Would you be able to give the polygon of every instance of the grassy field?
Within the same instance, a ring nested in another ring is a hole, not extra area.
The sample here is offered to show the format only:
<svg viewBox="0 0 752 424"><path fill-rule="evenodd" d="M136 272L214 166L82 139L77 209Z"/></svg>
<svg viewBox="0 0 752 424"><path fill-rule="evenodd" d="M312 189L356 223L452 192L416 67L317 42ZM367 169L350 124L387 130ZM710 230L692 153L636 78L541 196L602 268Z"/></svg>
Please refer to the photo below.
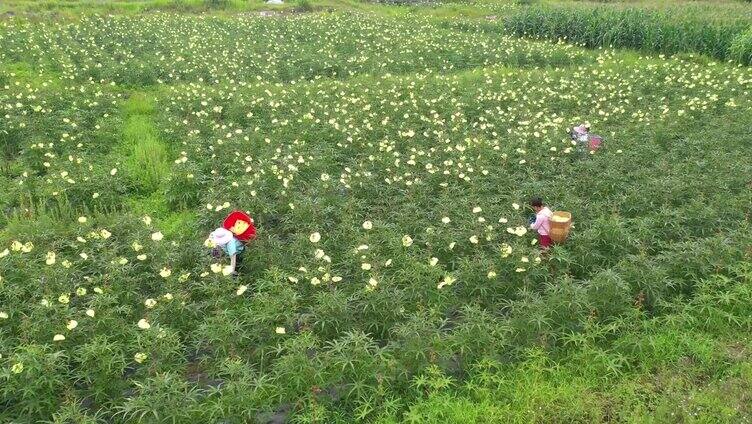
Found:
<svg viewBox="0 0 752 424"><path fill-rule="evenodd" d="M565 26L549 26L548 20L587 9L596 27L624 12L649 19L690 19L666 12L685 3L613 2L597 6L584 2L466 2L416 7L339 2L283 5L278 16L260 16L264 3L235 1L219 6L197 1L15 1L5 2L0 35L0 422L107 423L307 423L750 422L752 377L752 148L752 69L702 48L706 32L686 39L688 49L669 49L667 44L592 42L570 36L579 45L518 37L557 39ZM240 277L225 276L203 243L233 208L252 214L260 234L245 254ZM570 240L542 255L527 221L531 196L541 196L555 209L571 211L575 221ZM733 29L750 17L748 2L691 3ZM592 155L574 148L567 130L585 120L606 142ZM615 31L622 36L640 26L636 21Z"/></svg>

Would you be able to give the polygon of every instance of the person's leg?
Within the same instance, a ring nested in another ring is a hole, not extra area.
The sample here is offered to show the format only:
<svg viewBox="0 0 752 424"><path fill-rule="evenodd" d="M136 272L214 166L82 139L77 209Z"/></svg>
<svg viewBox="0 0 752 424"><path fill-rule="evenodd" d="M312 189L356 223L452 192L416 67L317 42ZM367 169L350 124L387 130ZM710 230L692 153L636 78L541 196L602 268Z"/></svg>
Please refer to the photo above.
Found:
<svg viewBox="0 0 752 424"><path fill-rule="evenodd" d="M552 245L552 240L550 236L548 235L543 235L539 234L539 242L540 248L544 251L549 249Z"/></svg>

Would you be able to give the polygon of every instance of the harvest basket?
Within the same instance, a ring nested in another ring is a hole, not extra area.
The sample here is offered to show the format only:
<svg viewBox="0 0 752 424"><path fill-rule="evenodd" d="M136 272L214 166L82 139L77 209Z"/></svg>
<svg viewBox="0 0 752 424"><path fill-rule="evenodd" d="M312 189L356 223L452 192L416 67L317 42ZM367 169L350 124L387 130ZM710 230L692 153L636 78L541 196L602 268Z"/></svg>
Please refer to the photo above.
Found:
<svg viewBox="0 0 752 424"><path fill-rule="evenodd" d="M235 236L237 238L245 244L256 237L256 229L252 218L245 213L237 210L229 214L225 219L223 223L224 228L232 232Z"/></svg>
<svg viewBox="0 0 752 424"><path fill-rule="evenodd" d="M558 243L564 243L568 237L572 222L572 218L571 213L562 211L557 211L552 214L550 221L550 229L549 234L553 242Z"/></svg>

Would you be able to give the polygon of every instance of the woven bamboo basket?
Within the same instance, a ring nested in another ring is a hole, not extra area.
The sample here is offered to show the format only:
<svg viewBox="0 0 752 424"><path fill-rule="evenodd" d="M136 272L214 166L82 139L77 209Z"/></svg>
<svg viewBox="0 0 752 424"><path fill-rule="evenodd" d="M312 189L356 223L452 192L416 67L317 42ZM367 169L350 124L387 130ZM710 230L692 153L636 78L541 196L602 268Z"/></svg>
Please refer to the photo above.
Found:
<svg viewBox="0 0 752 424"><path fill-rule="evenodd" d="M553 242L561 244L565 242L569 234L572 222L572 218L571 213L562 211L557 211L552 214L550 221L550 236Z"/></svg>

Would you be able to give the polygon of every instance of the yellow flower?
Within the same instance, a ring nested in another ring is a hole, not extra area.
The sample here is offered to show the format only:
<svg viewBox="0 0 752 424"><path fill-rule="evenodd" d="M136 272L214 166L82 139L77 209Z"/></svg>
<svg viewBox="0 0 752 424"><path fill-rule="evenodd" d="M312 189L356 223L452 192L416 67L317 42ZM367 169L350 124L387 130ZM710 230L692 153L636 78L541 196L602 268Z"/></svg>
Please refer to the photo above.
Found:
<svg viewBox="0 0 752 424"><path fill-rule="evenodd" d="M150 328L151 327L149 323L146 319L142 319L138 321L137 326L141 329L146 330Z"/></svg>
<svg viewBox="0 0 752 424"><path fill-rule="evenodd" d="M375 278L371 277L368 282L368 285L372 287L376 287L378 285L378 281Z"/></svg>
<svg viewBox="0 0 752 424"><path fill-rule="evenodd" d="M445 216L445 217L442 218L442 223L447 224L451 222L451 219L450 218Z"/></svg>
<svg viewBox="0 0 752 424"><path fill-rule="evenodd" d="M218 273L222 272L223 267L221 264L215 263L213 264L211 264L210 268L213 273Z"/></svg>
<svg viewBox="0 0 752 424"><path fill-rule="evenodd" d="M144 303L146 307L150 309L157 305L157 301L151 298L147 298Z"/></svg>
<svg viewBox="0 0 752 424"><path fill-rule="evenodd" d="M68 295L66 294L61 294L58 298L59 303L64 304L68 304L70 300Z"/></svg>
<svg viewBox="0 0 752 424"><path fill-rule="evenodd" d="M222 269L222 273L224 276L228 276L232 274L233 272L233 270L232 266L228 266L230 265L226 266Z"/></svg>
<svg viewBox="0 0 752 424"><path fill-rule="evenodd" d="M92 290L96 293L99 294L103 294L103 290L99 287L96 287Z"/></svg>
<svg viewBox="0 0 752 424"><path fill-rule="evenodd" d="M79 296L83 296L87 294L87 289L83 287L78 287L76 290L76 295Z"/></svg>
<svg viewBox="0 0 752 424"><path fill-rule="evenodd" d="M321 283L320 279L316 277L312 277L310 281L311 285L313 285L315 286Z"/></svg>
<svg viewBox="0 0 752 424"><path fill-rule="evenodd" d="M476 207L473 208L472 212L476 214L482 212L482 209L481 208L476 206Z"/></svg>
<svg viewBox="0 0 752 424"><path fill-rule="evenodd" d="M66 327L68 330L72 330L76 328L78 326L78 322L75 320L71 320L67 323Z"/></svg>
<svg viewBox="0 0 752 424"><path fill-rule="evenodd" d="M153 220L147 215L143 217L142 220L145 224L145 225L149 226Z"/></svg>
<svg viewBox="0 0 752 424"><path fill-rule="evenodd" d="M23 364L21 363L15 363L11 368L11 372L15 374L18 374L22 372L24 368Z"/></svg>
<svg viewBox="0 0 752 424"><path fill-rule="evenodd" d="M57 342L59 341L63 341L65 340L65 336L61 334L57 334L53 337L53 341Z"/></svg>
<svg viewBox="0 0 752 424"><path fill-rule="evenodd" d="M156 232L151 235L151 239L154 241L161 241L163 238L163 234L160 232Z"/></svg>
<svg viewBox="0 0 752 424"><path fill-rule="evenodd" d="M448 286L453 284L456 280L455 278L449 275L448 275L444 277L444 279L437 286L438 289L442 289L444 286Z"/></svg>
<svg viewBox="0 0 752 424"><path fill-rule="evenodd" d="M103 229L101 230L100 231L100 236L104 239L108 239L111 235L111 234L108 230L104 229Z"/></svg>
<svg viewBox="0 0 752 424"><path fill-rule="evenodd" d="M141 254L137 256L137 259L141 261L143 261L147 259L147 255L143 254Z"/></svg>
<svg viewBox="0 0 752 424"><path fill-rule="evenodd" d="M88 310L84 313L88 316L92 318L95 316L95 311L92 309L86 309Z"/></svg>
<svg viewBox="0 0 752 424"><path fill-rule="evenodd" d="M408 235L404 235L402 238L402 242L403 246L408 247L412 245L413 243L413 239Z"/></svg>
<svg viewBox="0 0 752 424"><path fill-rule="evenodd" d="M171 293L167 293L162 296L162 297L167 300L171 300L173 299L173 295Z"/></svg>
<svg viewBox="0 0 752 424"><path fill-rule="evenodd" d="M78 222L83 224L87 222L87 217L83 216L81 216L78 218Z"/></svg>
<svg viewBox="0 0 752 424"><path fill-rule="evenodd" d="M159 274L160 274L160 276L164 278L168 278L171 274L172 273L171 270L166 268L162 268Z"/></svg>
<svg viewBox="0 0 752 424"><path fill-rule="evenodd" d="M134 361L136 361L138 363L142 363L147 359L147 355L145 353L139 352L134 355Z"/></svg>
<svg viewBox="0 0 752 424"><path fill-rule="evenodd" d="M51 252L47 252L46 257L46 261L45 261L47 265L51 265L55 264L56 260L56 256L55 252L49 251Z"/></svg>
<svg viewBox="0 0 752 424"><path fill-rule="evenodd" d="M87 254L82 252L82 253L79 254L80 257L85 260L88 259L88 255Z"/></svg>
<svg viewBox="0 0 752 424"><path fill-rule="evenodd" d="M475 235L474 235L469 238L469 239L471 243L476 244L479 242L478 237Z"/></svg>
<svg viewBox="0 0 752 424"><path fill-rule="evenodd" d="M9 255L9 251L7 248L0 252L0 258L2 258Z"/></svg>
<svg viewBox="0 0 752 424"><path fill-rule="evenodd" d="M361 269L366 271L371 269L372 268L371 264L367 263L362 263L361 265Z"/></svg>
<svg viewBox="0 0 752 424"><path fill-rule="evenodd" d="M436 266L439 261L439 259L435 257L432 257L429 262L431 266Z"/></svg>
<svg viewBox="0 0 752 424"><path fill-rule="evenodd" d="M0 319L8 319L9 317L8 313L7 313L3 311L1 312L0 313Z"/></svg>
<svg viewBox="0 0 752 424"><path fill-rule="evenodd" d="M236 293L237 296L241 296L246 291L248 287L246 285L242 285L237 288Z"/></svg>
<svg viewBox="0 0 752 424"><path fill-rule="evenodd" d="M513 203L512 206L515 210L519 210L520 209L520 205L516 203Z"/></svg>
<svg viewBox="0 0 752 424"><path fill-rule="evenodd" d="M286 334L286 330L285 327L276 327L275 332L277 334Z"/></svg>

